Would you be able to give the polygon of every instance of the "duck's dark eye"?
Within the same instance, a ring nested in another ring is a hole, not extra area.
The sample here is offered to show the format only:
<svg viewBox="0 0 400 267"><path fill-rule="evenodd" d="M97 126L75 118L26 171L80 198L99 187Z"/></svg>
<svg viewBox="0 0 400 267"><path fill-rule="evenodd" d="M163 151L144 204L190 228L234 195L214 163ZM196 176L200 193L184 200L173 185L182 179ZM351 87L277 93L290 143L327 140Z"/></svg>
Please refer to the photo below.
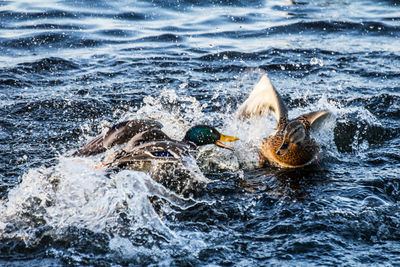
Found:
<svg viewBox="0 0 400 267"><path fill-rule="evenodd" d="M187 140L192 142L196 144L197 145L201 145L212 144L216 142L220 137L220 136L219 132L213 129L212 127L204 125L197 125L199 126L195 126L188 130L188 131L185 136L184 140Z"/></svg>
<svg viewBox="0 0 400 267"><path fill-rule="evenodd" d="M283 150L288 148L289 146L289 142L285 142L281 145L280 149L282 149Z"/></svg>

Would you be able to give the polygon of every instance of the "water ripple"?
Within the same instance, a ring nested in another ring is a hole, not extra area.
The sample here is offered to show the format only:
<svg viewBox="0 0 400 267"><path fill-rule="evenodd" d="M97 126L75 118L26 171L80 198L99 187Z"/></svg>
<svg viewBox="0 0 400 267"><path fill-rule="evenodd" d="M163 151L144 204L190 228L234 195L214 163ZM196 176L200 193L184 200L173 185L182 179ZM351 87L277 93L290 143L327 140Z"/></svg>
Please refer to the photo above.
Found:
<svg viewBox="0 0 400 267"><path fill-rule="evenodd" d="M0 2L0 214L0 265L112 265L239 265L247 266L270 265L304 266L315 265L399 265L400 148L399 141L400 96L399 7L396 1L261 1L257 0L217 1L184 0L180 1L78 1ZM195 124L212 124L220 130L241 137L231 154L209 146L199 150L197 164L212 182L188 199L176 194L144 174L131 171L109 174L93 169L102 160L101 156L83 159L70 156L75 149L115 123L133 118L138 119L150 118L160 121L169 137L180 139L188 127ZM249 94L261 74L267 72L288 106L290 118L315 110L329 109L332 115L313 135L321 145L321 160L315 165L293 170L270 167L257 169L257 149L262 139L274 131L276 123L273 117L267 116L244 122L236 119L236 110Z"/></svg>

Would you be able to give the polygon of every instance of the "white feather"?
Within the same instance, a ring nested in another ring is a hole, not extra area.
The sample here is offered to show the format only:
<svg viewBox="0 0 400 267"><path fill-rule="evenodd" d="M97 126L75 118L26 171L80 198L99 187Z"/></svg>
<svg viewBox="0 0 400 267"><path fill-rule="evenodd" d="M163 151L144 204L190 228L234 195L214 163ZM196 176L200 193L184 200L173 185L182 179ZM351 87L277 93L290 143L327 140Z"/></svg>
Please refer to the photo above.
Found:
<svg viewBox="0 0 400 267"><path fill-rule="evenodd" d="M264 74L258 83L254 87L252 91L246 101L239 107L238 114L238 118L247 118L253 116L263 115L271 110L275 116L278 121L283 118L287 118L288 111L280 95L275 89L271 83L267 75Z"/></svg>

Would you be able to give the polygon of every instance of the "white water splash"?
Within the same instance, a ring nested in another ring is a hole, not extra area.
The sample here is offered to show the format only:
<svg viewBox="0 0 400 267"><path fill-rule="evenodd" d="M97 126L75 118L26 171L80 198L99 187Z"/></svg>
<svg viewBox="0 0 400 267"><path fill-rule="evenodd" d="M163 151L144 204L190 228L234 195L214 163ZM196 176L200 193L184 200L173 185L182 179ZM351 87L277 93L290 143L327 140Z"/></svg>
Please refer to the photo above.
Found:
<svg viewBox="0 0 400 267"><path fill-rule="evenodd" d="M149 200L149 196L156 195L161 195L173 201L179 197L170 192L154 181L146 174L134 171L123 171L106 177L105 173L92 169L97 163L91 159L60 158L60 163L51 168L33 169L23 176L22 182L9 192L7 200L0 202L0 211L2 215L0 222L0 233L1 237L20 238L25 240L28 245L35 242L35 235L29 236L38 225L34 220L42 221L45 225L55 229L73 226L90 230L96 232L107 232L111 229L119 229L120 214L122 211L131 222L130 227L133 230L142 226L164 234L168 238L175 236L163 222L155 211ZM22 228L9 232L10 224L22 226Z"/></svg>
<svg viewBox="0 0 400 267"><path fill-rule="evenodd" d="M124 213L130 221L129 228L133 231L141 227L150 228L154 232L162 233L167 239L174 239L178 236L170 230L155 211L149 199L150 196L156 195L182 208L196 201L184 199L165 188L143 173L134 171L123 171L116 174L107 174L100 170L93 170L99 164L100 156L87 158L71 158L60 156L58 165L48 168L31 169L21 178L21 183L10 191L6 200L0 202L0 211L3 216L0 220L0 237L5 238L16 238L25 240L28 246L38 241L35 232L39 226L45 226L54 229L61 229L67 227L85 228L94 232L108 233L120 228L120 213ZM207 123L204 119L211 115L204 114L202 110L206 105L202 105L195 98L186 96L178 96L176 92L166 90L158 97L147 97L142 107L137 112L127 112L121 117L121 121L128 119L156 119L165 125L163 129L171 138L181 139L186 130L194 124ZM233 171L239 169L239 163L236 157L242 153L233 154L229 151L209 146L216 159L213 163L207 160L201 168L207 169L212 163L218 169ZM228 126L223 126L223 131L228 130L230 135L243 132L231 124L227 115ZM191 161L185 161L194 175L201 173L197 165ZM99 128L103 131L108 127L108 123L103 122ZM9 225L16 225L18 229L12 230ZM114 240L111 244L116 247L118 242ZM238 148L245 146L239 144Z"/></svg>

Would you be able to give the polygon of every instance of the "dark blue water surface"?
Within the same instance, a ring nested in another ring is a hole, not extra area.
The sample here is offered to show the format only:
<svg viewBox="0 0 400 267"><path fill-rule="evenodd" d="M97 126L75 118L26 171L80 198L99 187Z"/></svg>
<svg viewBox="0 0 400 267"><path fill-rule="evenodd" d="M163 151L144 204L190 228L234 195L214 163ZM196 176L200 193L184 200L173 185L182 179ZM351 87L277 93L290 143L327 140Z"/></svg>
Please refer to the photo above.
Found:
<svg viewBox="0 0 400 267"><path fill-rule="evenodd" d="M96 266L127 265L211 265L246 266L269 265L307 266L314 265L363 265L400 266L400 3L396 1L353 0L331 1L185 0L123 1L76 1L2 1L0 5L0 265L17 266L91 265ZM212 182L204 190L187 199L177 195L152 180L148 175L131 170L109 175L93 168L101 158L72 158L71 152L97 134L116 122L135 118L153 118L163 123L166 134L179 139L190 125L205 123L214 125L223 132L240 137L234 153L213 147L202 148L198 160L199 167ZM267 73L287 103L292 117L316 109L329 109L332 115L315 136L322 146L323 158L318 165L299 170L291 170L269 167L257 169L256 145L273 131L276 122L269 116L245 122L235 119L237 107L245 100L262 73Z"/></svg>

